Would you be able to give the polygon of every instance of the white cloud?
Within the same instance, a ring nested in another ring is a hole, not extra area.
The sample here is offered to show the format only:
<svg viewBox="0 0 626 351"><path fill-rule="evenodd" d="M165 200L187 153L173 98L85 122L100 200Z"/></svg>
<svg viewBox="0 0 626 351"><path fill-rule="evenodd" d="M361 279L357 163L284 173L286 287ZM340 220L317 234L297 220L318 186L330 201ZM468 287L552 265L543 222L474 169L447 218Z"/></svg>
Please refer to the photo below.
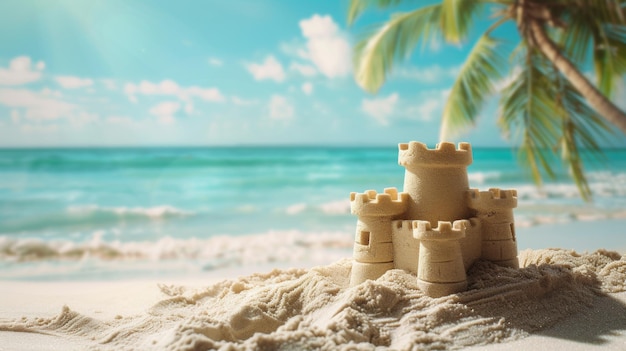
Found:
<svg viewBox="0 0 626 351"><path fill-rule="evenodd" d="M225 98L218 88L205 88L197 86L186 87L182 87L177 83L171 80L164 80L158 83L143 80L139 84L131 83L127 83L124 88L124 90L130 101L137 102L137 95L145 95L150 96L154 95L171 96L175 97L189 105L191 102L191 98L197 98L211 102L221 102L225 100Z"/></svg>
<svg viewBox="0 0 626 351"><path fill-rule="evenodd" d="M306 46L307 50L307 56L322 74L330 78L345 76L351 72L351 50L350 45L344 34L340 31L338 26L329 15L323 16L315 14L311 18L302 20L299 23L303 35L307 40Z"/></svg>
<svg viewBox="0 0 626 351"><path fill-rule="evenodd" d="M115 81L112 79L101 79L100 81L104 86L106 89L111 90L115 90L117 89L117 85Z"/></svg>
<svg viewBox="0 0 626 351"><path fill-rule="evenodd" d="M156 116L159 124L166 125L173 125L176 121L174 115L180 110L181 106L180 102L172 101L165 101L167 102L162 102L152 107L149 111L152 115Z"/></svg>
<svg viewBox="0 0 626 351"><path fill-rule="evenodd" d="M48 125L36 124L24 124L20 126L20 130L24 133L31 134L47 134L56 133L59 129L57 125L53 125L47 124Z"/></svg>
<svg viewBox="0 0 626 351"><path fill-rule="evenodd" d="M428 99L423 99L419 101L418 105L411 107L407 109L407 114L411 119L415 119L425 121L430 121L434 119L436 114L439 113L440 115L443 104L443 100L436 98L432 98Z"/></svg>
<svg viewBox="0 0 626 351"><path fill-rule="evenodd" d="M222 102L225 98L217 88L204 88L196 86L193 86L188 88L182 92L182 100L189 96L190 97L197 97L202 99L206 101L215 102Z"/></svg>
<svg viewBox="0 0 626 351"><path fill-rule="evenodd" d="M178 112L181 106L180 102L170 101L165 101L167 102L162 102L152 107L149 111L152 115L159 116L168 116L166 115L172 116Z"/></svg>
<svg viewBox="0 0 626 351"><path fill-rule="evenodd" d="M186 114L191 115L193 113L194 109L193 103L191 103L190 101L186 103L184 109Z"/></svg>
<svg viewBox="0 0 626 351"><path fill-rule="evenodd" d="M157 120L160 124L165 125L171 125L175 123L176 122L175 118L171 115L160 115Z"/></svg>
<svg viewBox="0 0 626 351"><path fill-rule="evenodd" d="M72 76L56 76L55 78L56 82L64 88L69 89L73 89L92 86L94 81L91 79Z"/></svg>
<svg viewBox="0 0 626 351"><path fill-rule="evenodd" d="M456 78L460 71L460 67L456 66L444 68L436 64L431 66L422 68L418 67L404 68L399 68L393 72L393 76L400 78L414 80L424 83L435 83L447 78Z"/></svg>
<svg viewBox="0 0 626 351"><path fill-rule="evenodd" d="M309 82L305 82L301 87L302 91L307 95L313 94L312 93L314 89L313 84Z"/></svg>
<svg viewBox="0 0 626 351"><path fill-rule="evenodd" d="M212 57L208 59L208 63L213 66L221 66L223 65L223 61L217 58L213 57Z"/></svg>
<svg viewBox="0 0 626 351"><path fill-rule="evenodd" d="M181 90L180 86L175 82L171 80L164 80L158 83L155 83L148 81L143 80L139 84L129 83L125 84L125 90L126 94L131 95L139 94L146 95L178 95Z"/></svg>
<svg viewBox="0 0 626 351"><path fill-rule="evenodd" d="M364 112L370 116L374 118L382 125L389 125L389 117L393 114L396 104L398 103L399 97L397 93L394 93L385 98L363 99L362 102L361 107Z"/></svg>
<svg viewBox="0 0 626 351"><path fill-rule="evenodd" d="M105 119L105 122L113 125L128 126L133 126L137 124L138 123L134 120L128 117L124 116L118 116L112 115L114 116L110 116Z"/></svg>
<svg viewBox="0 0 626 351"><path fill-rule="evenodd" d="M94 123L99 121L100 119L99 115L92 113L84 112L80 112L80 113L73 115L69 117L69 120L72 125L80 127L86 124Z"/></svg>
<svg viewBox="0 0 626 351"><path fill-rule="evenodd" d="M280 50L287 55L297 57L306 60L310 60L310 57L305 47L300 43L296 41L290 42L284 42L280 44Z"/></svg>
<svg viewBox="0 0 626 351"><path fill-rule="evenodd" d="M21 117L19 111L15 109L12 109L10 115L11 119L14 124L19 124Z"/></svg>
<svg viewBox="0 0 626 351"><path fill-rule="evenodd" d="M284 96L278 95L273 95L270 100L269 105L269 113L271 119L280 120L289 120L293 118L294 114L294 108Z"/></svg>
<svg viewBox="0 0 626 351"><path fill-rule="evenodd" d="M237 96L233 96L232 95L231 100L234 104L242 106L251 105L258 103L258 101L253 99L249 99L249 100L241 98Z"/></svg>
<svg viewBox="0 0 626 351"><path fill-rule="evenodd" d="M404 110L404 115L411 120L417 120L425 122L432 121L441 117L442 111L448 95L449 93L449 89L444 89L442 90L430 90L421 92L415 100L417 103L409 107Z"/></svg>
<svg viewBox="0 0 626 351"><path fill-rule="evenodd" d="M0 104L16 109L24 109L22 116L28 119L45 120L51 120L70 116L76 108L76 106L59 99L60 93L49 90L44 90L40 92L36 92L25 89L6 89L0 89Z"/></svg>
<svg viewBox="0 0 626 351"><path fill-rule="evenodd" d="M296 63L295 62L290 64L290 70L296 71L303 76L308 77L314 76L317 74L317 70L313 66L309 65Z"/></svg>
<svg viewBox="0 0 626 351"><path fill-rule="evenodd" d="M45 88L41 90L41 94L43 95L58 98L60 98L64 95L58 90L52 90L48 88Z"/></svg>
<svg viewBox="0 0 626 351"><path fill-rule="evenodd" d="M40 79L42 74L41 72L45 67L45 63L41 61L34 65L35 70L32 69L32 63L30 57L26 56L19 56L10 61L8 68L0 68L0 85L20 85L36 81Z"/></svg>
<svg viewBox="0 0 626 351"><path fill-rule="evenodd" d="M283 68L281 64L271 55L266 57L264 61L260 64L254 63L247 64L246 67L256 80L262 80L269 79L273 80L277 82L282 82L285 78L285 73Z"/></svg>

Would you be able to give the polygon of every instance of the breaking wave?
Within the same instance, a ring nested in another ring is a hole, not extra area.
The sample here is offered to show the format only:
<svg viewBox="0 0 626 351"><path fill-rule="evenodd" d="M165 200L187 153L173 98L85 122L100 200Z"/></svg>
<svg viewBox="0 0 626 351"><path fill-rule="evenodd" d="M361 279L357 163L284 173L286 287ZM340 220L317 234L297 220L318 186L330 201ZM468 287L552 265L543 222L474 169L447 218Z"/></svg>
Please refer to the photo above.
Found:
<svg viewBox="0 0 626 351"><path fill-rule="evenodd" d="M103 232L95 232L91 239L83 242L75 242L67 240L45 240L33 238L14 238L0 235L0 261L9 261L16 262L50 260L79 260L87 257L105 260L149 260L153 261L170 260L202 260L206 269L274 262L296 262L301 260L320 261L318 255L323 255L325 262L329 251L337 250L341 252L340 258L346 255L345 250L351 249L353 244L352 234L345 232L306 233L295 230L291 231L272 231L260 234L235 237L229 236L217 236L206 239L191 238L187 239L178 239L168 236L155 241L144 241L124 242L117 240L107 241L102 239Z"/></svg>

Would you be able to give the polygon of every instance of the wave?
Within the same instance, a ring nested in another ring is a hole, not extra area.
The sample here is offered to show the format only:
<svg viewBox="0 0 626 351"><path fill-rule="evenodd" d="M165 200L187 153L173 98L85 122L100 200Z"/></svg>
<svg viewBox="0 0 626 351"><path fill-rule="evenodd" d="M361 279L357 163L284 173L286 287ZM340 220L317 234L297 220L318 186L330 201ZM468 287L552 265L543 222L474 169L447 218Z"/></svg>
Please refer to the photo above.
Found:
<svg viewBox="0 0 626 351"><path fill-rule="evenodd" d="M72 215L89 216L103 214L113 214L120 218L141 217L153 219L171 217L188 216L194 214L194 212L182 210L169 205L156 206L152 207L104 207L92 204L90 205L71 206L67 208L67 212Z"/></svg>
<svg viewBox="0 0 626 351"><path fill-rule="evenodd" d="M306 213L307 211L311 212L320 213L327 215L341 215L350 213L350 201L347 199L343 199L341 200L336 200L323 203L318 205L314 205L303 203L297 203L290 205L285 209L285 213L289 215L296 215Z"/></svg>
<svg viewBox="0 0 626 351"><path fill-rule="evenodd" d="M468 175L470 186L476 187L478 185L487 184L491 181L501 181L504 173L499 171L488 171L482 172L469 172Z"/></svg>
<svg viewBox="0 0 626 351"><path fill-rule="evenodd" d="M195 212L180 209L169 205L165 205L149 207L108 207L92 204L88 205L70 206L60 212L47 213L43 213L37 216L30 216L24 219L7 220L0 224L0 232L5 232L3 233L45 230L53 228L57 229L78 228L100 226L119 223L120 221L129 222L136 222L162 220L170 218L192 216L196 214Z"/></svg>
<svg viewBox="0 0 626 351"><path fill-rule="evenodd" d="M0 260L14 262L53 260L79 260L87 258L96 258L104 260L148 260L152 261L175 260L201 260L206 270L235 266L259 264L273 262L326 261L330 252L336 251L338 258L348 256L353 244L352 235L345 232L332 232L310 233L293 230L291 231L272 231L265 233L235 237L227 236L218 236L207 239L192 238L188 239L178 239L168 236L155 241L122 242L118 240L106 241L102 239L103 231L95 232L90 240L82 242L75 242L67 240L53 240L49 241L33 238L13 238L6 236L0 236Z"/></svg>

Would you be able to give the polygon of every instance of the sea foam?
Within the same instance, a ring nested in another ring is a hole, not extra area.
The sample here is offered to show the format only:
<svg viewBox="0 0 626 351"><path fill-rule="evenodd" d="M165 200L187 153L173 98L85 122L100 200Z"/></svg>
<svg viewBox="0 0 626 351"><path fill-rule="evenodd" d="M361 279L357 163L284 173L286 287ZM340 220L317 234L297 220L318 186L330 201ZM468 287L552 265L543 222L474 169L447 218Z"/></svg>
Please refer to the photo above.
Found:
<svg viewBox="0 0 626 351"><path fill-rule="evenodd" d="M127 207L123 206L117 207L108 207L92 204L88 205L70 206L66 209L71 214L84 215L114 214L120 217L145 217L153 219L159 218L192 215L194 212L182 210L172 206L168 205L149 207Z"/></svg>
<svg viewBox="0 0 626 351"><path fill-rule="evenodd" d="M89 241L75 242L67 240L54 240L48 241L36 238L14 238L0 235L0 260L13 261L35 261L51 259L62 260L77 260L87 256L104 260L149 260L153 261L189 259L203 261L207 269L272 262L297 262L301 260L320 260L316 256L325 256L335 251L342 251L338 257L344 257L352 247L352 236L345 232L333 232L307 233L294 230L290 231L271 231L259 234L234 237L230 236L217 236L206 239L191 238L187 239L179 239L167 236L154 241L140 241L124 242L117 240L107 241L102 239L101 232L96 232Z"/></svg>

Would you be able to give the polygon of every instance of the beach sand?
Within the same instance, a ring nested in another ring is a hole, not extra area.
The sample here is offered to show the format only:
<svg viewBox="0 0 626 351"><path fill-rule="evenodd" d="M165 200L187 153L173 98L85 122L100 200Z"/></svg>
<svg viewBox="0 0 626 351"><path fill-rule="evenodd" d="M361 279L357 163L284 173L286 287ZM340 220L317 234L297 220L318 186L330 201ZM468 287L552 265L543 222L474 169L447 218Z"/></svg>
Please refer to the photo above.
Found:
<svg viewBox="0 0 626 351"><path fill-rule="evenodd" d="M615 252L600 250L589 255L559 249L524 250L520 254L521 269L503 268L487 262L479 262L468 272L469 288L467 292L436 299L428 298L417 289L415 277L401 270L392 270L376 281L369 281L354 287L348 287L350 259L308 269L276 269L246 275L250 267L231 272L231 277L243 273L239 278L224 280L210 276L183 281L161 282L0 282L0 350L136 350L159 349L165 350L314 349L332 350L341 349L454 349L469 347L479 350L505 350L534 349L579 350L597 348L623 350L626 346L626 258Z"/></svg>

